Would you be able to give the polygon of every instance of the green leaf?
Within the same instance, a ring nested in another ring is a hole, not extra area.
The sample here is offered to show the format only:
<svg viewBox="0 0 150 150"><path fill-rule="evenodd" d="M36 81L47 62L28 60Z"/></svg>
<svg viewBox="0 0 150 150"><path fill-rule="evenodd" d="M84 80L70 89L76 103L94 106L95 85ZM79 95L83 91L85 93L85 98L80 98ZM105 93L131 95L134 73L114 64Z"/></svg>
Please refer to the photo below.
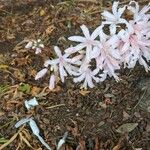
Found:
<svg viewBox="0 0 150 150"><path fill-rule="evenodd" d="M131 132L133 130L138 126L138 123L128 123L121 125L116 131L119 133Z"/></svg>
<svg viewBox="0 0 150 150"><path fill-rule="evenodd" d="M28 84L22 83L18 86L20 87L18 88L21 92L25 93L29 93L31 89L31 86Z"/></svg>
<svg viewBox="0 0 150 150"><path fill-rule="evenodd" d="M0 85L0 94L6 92L8 90L8 86L6 85Z"/></svg>
<svg viewBox="0 0 150 150"><path fill-rule="evenodd" d="M9 141L9 140L4 138L0 138L0 144L3 144Z"/></svg>

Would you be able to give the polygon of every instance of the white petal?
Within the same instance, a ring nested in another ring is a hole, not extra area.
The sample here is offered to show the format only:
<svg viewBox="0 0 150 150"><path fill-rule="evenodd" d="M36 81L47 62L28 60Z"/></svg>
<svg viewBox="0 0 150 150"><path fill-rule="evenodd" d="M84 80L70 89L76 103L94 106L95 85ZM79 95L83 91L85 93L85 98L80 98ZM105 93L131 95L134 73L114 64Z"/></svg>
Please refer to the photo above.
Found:
<svg viewBox="0 0 150 150"><path fill-rule="evenodd" d="M59 64L59 70L61 81L64 82L64 77L68 75L67 74L65 70L64 69L63 65L61 64Z"/></svg>
<svg viewBox="0 0 150 150"><path fill-rule="evenodd" d="M49 150L51 150L51 148L49 146L39 134L38 136L37 136L40 142Z"/></svg>
<svg viewBox="0 0 150 150"><path fill-rule="evenodd" d="M111 35L115 35L116 33L116 25L115 24L111 24L109 28L110 29L110 33Z"/></svg>
<svg viewBox="0 0 150 150"><path fill-rule="evenodd" d="M36 123L33 119L30 118L29 124L31 129L34 135L35 134L37 137L39 135L40 131Z"/></svg>
<svg viewBox="0 0 150 150"><path fill-rule="evenodd" d="M54 59L52 60L46 60L44 64L45 67L48 67L50 65L57 65L59 63L59 59Z"/></svg>
<svg viewBox="0 0 150 150"><path fill-rule="evenodd" d="M58 46L54 46L54 49L57 56L60 57L62 56L61 51Z"/></svg>
<svg viewBox="0 0 150 150"><path fill-rule="evenodd" d="M62 139L60 139L57 146L57 150L60 150L62 146L66 141L67 135L68 137L68 132L64 132L66 133L64 134Z"/></svg>
<svg viewBox="0 0 150 150"><path fill-rule="evenodd" d="M83 85L81 86L85 89L87 89L87 84L88 84L86 79L85 78Z"/></svg>
<svg viewBox="0 0 150 150"><path fill-rule="evenodd" d="M126 8L126 6L123 7L118 9L118 18L120 18L124 12Z"/></svg>
<svg viewBox="0 0 150 150"><path fill-rule="evenodd" d="M75 83L83 81L85 78L85 73L81 74L79 77L75 78L74 78L73 82L74 81Z"/></svg>
<svg viewBox="0 0 150 150"><path fill-rule="evenodd" d="M117 18L118 14L117 9L119 2L114 2L112 6L112 11L116 18Z"/></svg>
<svg viewBox="0 0 150 150"><path fill-rule="evenodd" d="M91 39L93 40L98 36L102 29L102 26L98 26L93 32L91 35Z"/></svg>
<svg viewBox="0 0 150 150"><path fill-rule="evenodd" d="M48 69L46 68L43 69L37 73L36 77L35 75L35 80L36 80L44 76L46 73Z"/></svg>
<svg viewBox="0 0 150 150"><path fill-rule="evenodd" d="M31 41L29 41L25 47L26 49L27 47L27 49L32 47L33 46L33 42Z"/></svg>
<svg viewBox="0 0 150 150"><path fill-rule="evenodd" d="M116 59L120 59L121 57L119 52L118 49L110 49L110 52L112 56Z"/></svg>
<svg viewBox="0 0 150 150"><path fill-rule="evenodd" d="M39 47L44 48L44 44L39 44Z"/></svg>
<svg viewBox="0 0 150 150"><path fill-rule="evenodd" d="M80 44L78 44L78 45L74 47L77 51L79 51L86 47L86 45L82 43Z"/></svg>
<svg viewBox="0 0 150 150"><path fill-rule="evenodd" d="M94 76L98 74L99 70L99 68L97 68L93 70L91 74Z"/></svg>
<svg viewBox="0 0 150 150"><path fill-rule="evenodd" d="M90 34L88 28L84 25L82 25L81 28L84 35L88 40L90 38Z"/></svg>
<svg viewBox="0 0 150 150"><path fill-rule="evenodd" d="M142 57L139 59L139 63L144 66L146 72L150 71L150 66L148 66L148 65Z"/></svg>
<svg viewBox="0 0 150 150"><path fill-rule="evenodd" d="M83 55L79 55L75 56L76 57L66 59L66 61L73 64L82 59L83 57Z"/></svg>
<svg viewBox="0 0 150 150"><path fill-rule="evenodd" d="M72 46L70 47L66 49L65 48L65 53L71 54L77 52L77 50Z"/></svg>
<svg viewBox="0 0 150 150"><path fill-rule="evenodd" d="M70 41L81 42L81 43L85 42L86 38L85 38L81 36L72 36L68 38Z"/></svg>
<svg viewBox="0 0 150 150"><path fill-rule="evenodd" d="M150 61L150 52L149 48L145 47L143 49L142 47L143 56L145 57L147 61Z"/></svg>
<svg viewBox="0 0 150 150"><path fill-rule="evenodd" d="M100 48L98 47L94 47L92 51L91 50L90 59L92 59L98 57L100 54Z"/></svg>
<svg viewBox="0 0 150 150"><path fill-rule="evenodd" d="M121 54L124 54L128 49L129 51L130 44L131 43L126 42L123 46L121 50Z"/></svg>
<svg viewBox="0 0 150 150"><path fill-rule="evenodd" d="M46 144L45 142L41 136L39 135L40 133L40 131L36 123L33 119L30 119L30 120L29 124L32 131L34 135L36 135L42 144L49 150L50 150L52 149L48 146L47 142Z"/></svg>
<svg viewBox="0 0 150 150"><path fill-rule="evenodd" d="M116 48L119 44L120 40L119 40L118 36L114 35L107 41L107 44L113 47L114 48Z"/></svg>
<svg viewBox="0 0 150 150"><path fill-rule="evenodd" d="M37 42L40 43L41 41L41 39L38 39Z"/></svg>
<svg viewBox="0 0 150 150"><path fill-rule="evenodd" d="M92 88L94 87L93 80L92 82L92 77L88 74L87 76L86 74L86 79L85 79L87 82L89 87Z"/></svg>
<svg viewBox="0 0 150 150"><path fill-rule="evenodd" d="M24 118L20 120L15 124L15 128L17 128L26 123L30 121L30 118Z"/></svg>
<svg viewBox="0 0 150 150"><path fill-rule="evenodd" d="M55 75L52 74L49 81L49 89L51 90L55 88Z"/></svg>
<svg viewBox="0 0 150 150"><path fill-rule="evenodd" d="M34 96L34 98L27 101L26 99L25 104L25 105L28 110L32 107L39 105L38 104L38 102L36 98Z"/></svg>
<svg viewBox="0 0 150 150"><path fill-rule="evenodd" d="M37 54L41 53L41 48L36 48L35 54Z"/></svg>
<svg viewBox="0 0 150 150"><path fill-rule="evenodd" d="M103 15L107 22L108 21L112 21L112 22L116 21L116 19L114 15L109 12L104 10L104 12L100 14Z"/></svg>
<svg viewBox="0 0 150 150"><path fill-rule="evenodd" d="M90 46L87 46L86 51L86 57L87 61L90 61L91 59L91 55L90 54L92 50L92 45L88 45Z"/></svg>

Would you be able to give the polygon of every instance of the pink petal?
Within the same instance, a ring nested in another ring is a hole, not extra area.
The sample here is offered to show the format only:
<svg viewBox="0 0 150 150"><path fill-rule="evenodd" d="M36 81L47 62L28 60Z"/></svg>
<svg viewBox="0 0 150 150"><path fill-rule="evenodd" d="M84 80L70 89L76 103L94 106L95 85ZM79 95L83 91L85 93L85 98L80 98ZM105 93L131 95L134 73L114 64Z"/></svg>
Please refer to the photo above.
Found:
<svg viewBox="0 0 150 150"><path fill-rule="evenodd" d="M81 36L72 36L68 38L70 41L81 42L82 43L86 41L86 38L85 38Z"/></svg>
<svg viewBox="0 0 150 150"><path fill-rule="evenodd" d="M67 76L67 74L65 70L64 69L63 65L61 64L59 64L59 71L61 80L63 83L65 78L63 77Z"/></svg>
<svg viewBox="0 0 150 150"><path fill-rule="evenodd" d="M121 16L124 12L126 8L126 6L123 7L118 9L118 16L120 19Z"/></svg>
<svg viewBox="0 0 150 150"><path fill-rule="evenodd" d="M130 44L129 42L126 42L123 46L121 50L121 54L123 54L127 51L129 50Z"/></svg>
<svg viewBox="0 0 150 150"><path fill-rule="evenodd" d="M100 48L98 47L94 47L92 51L91 50L90 59L92 59L98 57L100 54Z"/></svg>
<svg viewBox="0 0 150 150"><path fill-rule="evenodd" d="M90 34L88 28L84 25L82 25L81 28L84 35L88 40L90 38Z"/></svg>
<svg viewBox="0 0 150 150"><path fill-rule="evenodd" d="M32 47L33 43L32 41L29 41L25 47L26 49L27 47L27 49Z"/></svg>
<svg viewBox="0 0 150 150"><path fill-rule="evenodd" d="M51 90L55 88L55 75L52 74L49 81L49 89Z"/></svg>
<svg viewBox="0 0 150 150"><path fill-rule="evenodd" d="M106 20L107 21L112 21L112 22L116 21L116 19L114 15L109 12L104 10L104 12L102 14Z"/></svg>
<svg viewBox="0 0 150 150"><path fill-rule="evenodd" d="M52 60L46 60L44 64L45 67L48 67L48 65L55 65L59 63L59 59L54 59Z"/></svg>
<svg viewBox="0 0 150 150"><path fill-rule="evenodd" d="M54 46L54 49L57 56L60 57L62 56L61 51L58 46Z"/></svg>
<svg viewBox="0 0 150 150"><path fill-rule="evenodd" d="M109 28L110 30L110 34L112 35L116 34L116 27L117 29L116 24L111 24Z"/></svg>
<svg viewBox="0 0 150 150"><path fill-rule="evenodd" d="M112 6L112 11L116 18L118 15L117 8L119 3L120 2L114 2Z"/></svg>
<svg viewBox="0 0 150 150"><path fill-rule="evenodd" d="M91 35L91 39L93 40L98 36L102 29L102 26L100 26L96 28Z"/></svg>
<svg viewBox="0 0 150 150"><path fill-rule="evenodd" d="M86 51L86 57L87 61L90 61L91 57L91 54L90 56L92 49L92 45L88 45L90 46L87 46Z"/></svg>
<svg viewBox="0 0 150 150"><path fill-rule="evenodd" d="M79 77L75 78L74 78L73 82L74 81L75 83L83 81L85 77L85 73L81 74Z"/></svg>
<svg viewBox="0 0 150 150"><path fill-rule="evenodd" d="M86 79L87 82L89 87L91 88L95 87L94 86L91 75L89 73L88 75L87 73L85 81Z"/></svg>
<svg viewBox="0 0 150 150"><path fill-rule="evenodd" d="M65 53L69 53L70 54L77 52L77 50L72 46L68 48L65 50Z"/></svg>
<svg viewBox="0 0 150 150"><path fill-rule="evenodd" d="M36 48L35 54L37 54L41 53L41 48Z"/></svg>
<svg viewBox="0 0 150 150"><path fill-rule="evenodd" d="M37 73L36 77L35 75L35 80L37 80L45 75L48 69L46 68L43 69Z"/></svg>

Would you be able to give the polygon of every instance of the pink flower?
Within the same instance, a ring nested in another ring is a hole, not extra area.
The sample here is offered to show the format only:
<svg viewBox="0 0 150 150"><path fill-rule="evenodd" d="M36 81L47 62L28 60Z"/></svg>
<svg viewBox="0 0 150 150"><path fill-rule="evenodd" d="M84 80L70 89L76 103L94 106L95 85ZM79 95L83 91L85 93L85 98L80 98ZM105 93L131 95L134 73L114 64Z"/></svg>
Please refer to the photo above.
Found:
<svg viewBox="0 0 150 150"><path fill-rule="evenodd" d="M103 32L104 31L100 31L102 32L100 35L101 42L99 46L97 47L96 48L100 50L100 54L96 59L95 57L96 62L96 66L101 70L102 70L110 76L113 76L116 80L117 82L119 79L117 75L116 76L115 70L121 69L120 68L120 60L121 58L120 53L117 47L118 47L119 39L116 35L115 35L111 37L106 36Z"/></svg>
<svg viewBox="0 0 150 150"><path fill-rule="evenodd" d="M128 6L128 10L130 10L133 14L134 20L136 21L140 21L147 18L147 19L150 18L150 14L146 14L150 9L150 3L149 5L145 5L140 11L140 8L138 2L132 1L129 3L129 5L134 4L135 4L135 8L134 6Z"/></svg>
<svg viewBox="0 0 150 150"><path fill-rule="evenodd" d="M102 15L106 21L103 22L103 24L109 24L110 26L110 32L112 35L116 33L116 28L118 24L126 24L127 22L125 19L121 18L121 17L124 12L126 8L126 6L122 7L123 8L118 8L118 6L119 2L114 2L112 8L112 13L109 12L104 10L104 13L103 11Z"/></svg>
<svg viewBox="0 0 150 150"><path fill-rule="evenodd" d="M44 49L44 46L41 41L41 39L36 40L38 41L33 40L29 41L25 47L25 48L30 49L30 48L35 49L35 54L37 54L41 53L42 49L43 47Z"/></svg>
<svg viewBox="0 0 150 150"><path fill-rule="evenodd" d="M146 71L150 70L149 66L148 65L143 58L144 56L148 62L150 59L150 49L149 51L150 45L150 39L148 39L144 36L137 34L137 32L134 28L133 24L130 24L130 27L126 30L121 30L118 35L119 35L122 41L121 40L122 46L121 45L120 50L123 60L125 66L125 68L127 63L128 67L127 65L128 68L133 68L136 64L136 63L138 60L140 64L144 66Z"/></svg>
<svg viewBox="0 0 150 150"><path fill-rule="evenodd" d="M97 73L98 75L99 69L96 69L92 71L92 70L88 68L88 65L87 68L81 71L78 75L78 77L75 77L74 80L75 83L84 81L82 87L82 88L87 89L87 87L93 88L94 86L93 79L97 84L100 80L97 76L96 78Z"/></svg>
<svg viewBox="0 0 150 150"><path fill-rule="evenodd" d="M84 48L86 48L86 58L89 62L91 58L91 53L93 49L93 46L100 44L98 43L100 42L94 39L98 36L99 30L100 28L99 27L95 29L93 33L90 36L90 33L88 29L84 24L83 26L82 24L81 29L85 37L79 36L72 36L68 38L69 40L77 42L80 42L80 44L79 44L73 48L68 49L64 52L69 53L74 53L79 51L83 49Z"/></svg>
<svg viewBox="0 0 150 150"><path fill-rule="evenodd" d="M70 54L64 54L63 56L59 48L59 47L55 46L54 49L56 54L58 58L51 60L47 60L44 65L45 65L46 68L49 65L53 66L54 65L58 66L58 68L60 76L62 82L64 82L64 80L67 75L67 73L70 75L76 74L77 68L78 67L76 67L71 64L77 65L81 64L80 60L82 57L82 55L79 55L73 58L68 58Z"/></svg>

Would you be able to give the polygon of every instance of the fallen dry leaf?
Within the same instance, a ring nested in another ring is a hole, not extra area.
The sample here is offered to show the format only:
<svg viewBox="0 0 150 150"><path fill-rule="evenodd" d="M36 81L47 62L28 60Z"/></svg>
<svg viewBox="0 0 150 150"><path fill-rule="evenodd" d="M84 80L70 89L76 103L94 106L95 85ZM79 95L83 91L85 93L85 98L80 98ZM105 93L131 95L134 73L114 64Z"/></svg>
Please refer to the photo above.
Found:
<svg viewBox="0 0 150 150"><path fill-rule="evenodd" d="M81 95L85 96L91 92L92 91L89 91L81 89L79 92Z"/></svg>
<svg viewBox="0 0 150 150"><path fill-rule="evenodd" d="M32 87L30 92L32 96L35 96L39 94L41 90L42 89L36 86L34 86Z"/></svg>
<svg viewBox="0 0 150 150"><path fill-rule="evenodd" d="M122 125L116 130L119 134L120 133L131 132L133 130L138 126L138 123L126 123Z"/></svg>

